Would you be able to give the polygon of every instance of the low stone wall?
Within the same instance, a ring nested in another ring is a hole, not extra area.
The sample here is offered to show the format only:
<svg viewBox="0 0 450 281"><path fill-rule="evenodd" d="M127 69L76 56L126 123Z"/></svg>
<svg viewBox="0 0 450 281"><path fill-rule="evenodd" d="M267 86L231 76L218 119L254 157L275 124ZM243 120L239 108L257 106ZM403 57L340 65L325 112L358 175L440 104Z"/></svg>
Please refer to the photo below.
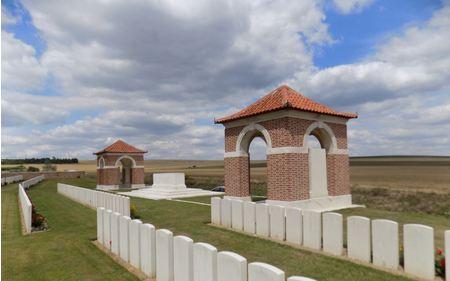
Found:
<svg viewBox="0 0 450 281"><path fill-rule="evenodd" d="M209 244L200 242L196 243L190 238L186 236L174 236L172 232L166 229L157 229L151 224L143 223L139 220L132 220L127 216L122 216L116 212L100 207L97 211L97 242L110 253L146 276L161 281L168 280L200 280L223 281L286 281L285 272L269 264L255 262L248 264L246 258L232 252L224 251L219 252L215 247ZM315 281L308 278L294 276L287 279L289 281Z"/></svg>
<svg viewBox="0 0 450 281"><path fill-rule="evenodd" d="M37 176L43 175L45 179L66 179L79 178L85 175L85 171L49 171L47 172L2 172L2 177L21 176L23 177L23 180L27 180L33 178Z"/></svg>
<svg viewBox="0 0 450 281"><path fill-rule="evenodd" d="M326 212L322 213L314 210L303 210L291 207L278 206L214 197L211 200L211 222L220 226L279 241L285 241L294 245L302 246L317 251L323 251L330 255L345 256L349 259L365 263L370 263L380 268L384 268L389 271L400 269L399 227L397 222L383 219L370 220L369 218L358 216L348 216L346 225L347 235L346 240L348 248L344 249L344 223L343 216L338 213ZM403 239L404 273L425 280L435 280L434 255L434 228L418 224L404 224L403 229ZM446 251L446 268L450 268L450 251ZM445 233L449 236L445 242L447 248L450 248L450 235L450 229Z"/></svg>

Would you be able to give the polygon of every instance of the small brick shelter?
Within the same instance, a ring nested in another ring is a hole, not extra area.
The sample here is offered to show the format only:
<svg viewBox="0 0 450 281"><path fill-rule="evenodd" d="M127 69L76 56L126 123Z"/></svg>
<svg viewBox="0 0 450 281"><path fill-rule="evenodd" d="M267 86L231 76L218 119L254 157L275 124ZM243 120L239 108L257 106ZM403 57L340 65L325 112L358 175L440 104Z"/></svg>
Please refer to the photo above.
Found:
<svg viewBox="0 0 450 281"><path fill-rule="evenodd" d="M324 151L326 162L326 174L325 179L327 198L335 196L350 195L349 170L349 159L347 145L347 121L352 118L357 118L357 114L339 112L319 103L313 101L287 86L283 85L277 88L268 94L237 113L215 120L215 123L223 124L225 128L225 191L227 196L246 200L250 199L250 189L249 148L251 141L258 136L266 142L267 166L267 202L273 202L282 203L288 201L298 201L311 199L310 180L310 162L308 142L308 136L313 135L318 139Z"/></svg>
<svg viewBox="0 0 450 281"><path fill-rule="evenodd" d="M97 155L97 189L108 190L122 188L140 188L145 186L144 181L144 155L147 151L142 150L128 144L121 140L118 140L111 145L93 154Z"/></svg>

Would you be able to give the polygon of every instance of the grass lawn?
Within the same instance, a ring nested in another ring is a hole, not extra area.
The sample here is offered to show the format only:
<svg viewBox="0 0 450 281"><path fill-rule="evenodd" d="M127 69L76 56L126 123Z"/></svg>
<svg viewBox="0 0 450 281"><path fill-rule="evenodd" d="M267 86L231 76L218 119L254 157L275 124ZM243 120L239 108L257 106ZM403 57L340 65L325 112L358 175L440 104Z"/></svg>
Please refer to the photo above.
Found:
<svg viewBox="0 0 450 281"><path fill-rule="evenodd" d="M1 276L3 280L139 280L94 246L90 240L96 238L96 212L56 193L56 181L45 181L31 188L30 193L31 198L40 213L46 216L50 230L46 232L35 233L25 236L21 234L20 216L17 198L17 183L2 187L2 271Z"/></svg>

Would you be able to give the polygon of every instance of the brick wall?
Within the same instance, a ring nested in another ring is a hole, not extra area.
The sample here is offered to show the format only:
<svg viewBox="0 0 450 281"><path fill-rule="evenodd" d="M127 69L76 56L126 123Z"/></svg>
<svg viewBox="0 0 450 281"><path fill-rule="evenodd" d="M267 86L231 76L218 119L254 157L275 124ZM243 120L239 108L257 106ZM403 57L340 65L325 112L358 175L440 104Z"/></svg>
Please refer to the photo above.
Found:
<svg viewBox="0 0 450 281"><path fill-rule="evenodd" d="M225 180L226 194L230 196L234 196L241 197L250 196L249 181L249 158L244 156L240 157L232 157L224 159L225 173Z"/></svg>
<svg viewBox="0 0 450 281"><path fill-rule="evenodd" d="M131 175L131 183L134 184L144 184L144 168L132 168Z"/></svg>
<svg viewBox="0 0 450 281"><path fill-rule="evenodd" d="M268 187L267 196L269 200L291 201L309 199L309 179L308 154L301 154L291 153L289 154L275 154L267 156L267 180L268 178L267 187Z"/></svg>
<svg viewBox="0 0 450 281"><path fill-rule="evenodd" d="M345 195L351 193L350 187L349 166L349 155L327 155L327 172L328 190L329 196Z"/></svg>

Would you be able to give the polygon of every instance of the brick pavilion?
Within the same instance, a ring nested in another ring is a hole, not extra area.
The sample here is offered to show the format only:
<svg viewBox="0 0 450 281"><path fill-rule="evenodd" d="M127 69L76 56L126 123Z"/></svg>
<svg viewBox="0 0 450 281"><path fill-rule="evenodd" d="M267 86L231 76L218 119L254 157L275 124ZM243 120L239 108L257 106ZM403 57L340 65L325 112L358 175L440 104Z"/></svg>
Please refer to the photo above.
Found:
<svg viewBox="0 0 450 281"><path fill-rule="evenodd" d="M356 114L336 111L325 105L313 101L287 86L283 85L277 88L244 109L228 116L214 121L225 126L225 191L227 196L236 199L250 200L250 189L249 146L254 138L259 137L265 141L266 145L267 169L267 203L287 205L298 205L299 207L324 205L330 207L351 206L351 196L349 178L349 159L347 143L347 122L353 118L357 118ZM311 148L308 143L310 136L314 136L320 144L320 148ZM299 202L299 204L289 204L293 202Z"/></svg>
<svg viewBox="0 0 450 281"><path fill-rule="evenodd" d="M144 154L148 152L140 149L139 149L121 140L118 140L111 145L93 154L97 155L97 189L105 190L109 190L121 188L141 188L145 187L144 180Z"/></svg>

